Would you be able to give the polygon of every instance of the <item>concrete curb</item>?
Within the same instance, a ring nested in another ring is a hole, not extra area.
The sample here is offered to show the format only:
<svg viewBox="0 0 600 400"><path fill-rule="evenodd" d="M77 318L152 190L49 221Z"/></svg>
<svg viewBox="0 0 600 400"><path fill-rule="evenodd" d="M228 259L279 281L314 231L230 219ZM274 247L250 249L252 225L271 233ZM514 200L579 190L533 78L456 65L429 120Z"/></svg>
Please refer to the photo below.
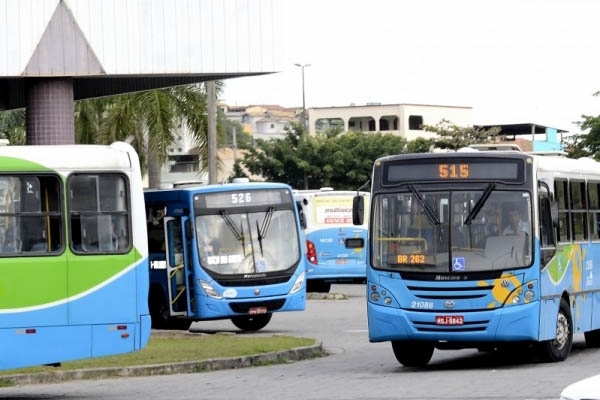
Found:
<svg viewBox="0 0 600 400"><path fill-rule="evenodd" d="M76 370L0 376L0 381L4 386L13 385L21 386L23 385L53 383L74 380L102 379L116 377L131 377L205 372L228 369L233 369L284 363L326 356L328 354L324 349L321 342L317 345L276 352L233 358L211 359L196 361L166 364L147 365Z"/></svg>
<svg viewBox="0 0 600 400"><path fill-rule="evenodd" d="M314 292L310 292L308 293L307 294L307 299L311 300L348 300L348 295L344 293L326 293Z"/></svg>

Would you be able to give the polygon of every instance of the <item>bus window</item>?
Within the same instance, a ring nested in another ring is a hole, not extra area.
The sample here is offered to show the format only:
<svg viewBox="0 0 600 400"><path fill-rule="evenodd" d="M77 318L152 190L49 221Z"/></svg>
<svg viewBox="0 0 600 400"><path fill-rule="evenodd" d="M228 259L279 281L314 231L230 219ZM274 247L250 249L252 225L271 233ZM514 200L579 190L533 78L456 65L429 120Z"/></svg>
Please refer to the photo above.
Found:
<svg viewBox="0 0 600 400"><path fill-rule="evenodd" d="M0 177L0 194L1 200L0 217L2 223L0 227L0 252L8 254L18 254L24 252L45 252L58 251L61 247L60 195L58 179L54 176L43 176L21 175L21 176Z"/></svg>
<svg viewBox="0 0 600 400"><path fill-rule="evenodd" d="M119 174L73 174L68 181L68 185L71 231L71 239L72 247L75 252L88 253L106 253L127 251L131 245L129 233L128 197L125 178Z"/></svg>

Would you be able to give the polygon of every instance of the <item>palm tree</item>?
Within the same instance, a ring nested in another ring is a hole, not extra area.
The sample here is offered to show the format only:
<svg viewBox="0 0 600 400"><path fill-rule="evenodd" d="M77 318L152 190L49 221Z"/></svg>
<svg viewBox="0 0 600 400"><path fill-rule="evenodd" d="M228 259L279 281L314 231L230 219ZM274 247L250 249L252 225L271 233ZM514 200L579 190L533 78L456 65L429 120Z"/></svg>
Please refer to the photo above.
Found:
<svg viewBox="0 0 600 400"><path fill-rule="evenodd" d="M25 144L25 117L26 119L25 108L0 112L0 136L5 139L8 139L10 144Z"/></svg>
<svg viewBox="0 0 600 400"><path fill-rule="evenodd" d="M80 143L111 143L118 140L123 140L132 135L135 139L133 144L139 154L143 170L148 171L149 185L153 189L160 185L160 169L166 160L168 146L174 141L177 130L184 126L192 134L195 148L199 155L202 166L206 166L208 157L207 139L206 92L202 84L195 84L134 93L78 102L76 106L76 140Z"/></svg>

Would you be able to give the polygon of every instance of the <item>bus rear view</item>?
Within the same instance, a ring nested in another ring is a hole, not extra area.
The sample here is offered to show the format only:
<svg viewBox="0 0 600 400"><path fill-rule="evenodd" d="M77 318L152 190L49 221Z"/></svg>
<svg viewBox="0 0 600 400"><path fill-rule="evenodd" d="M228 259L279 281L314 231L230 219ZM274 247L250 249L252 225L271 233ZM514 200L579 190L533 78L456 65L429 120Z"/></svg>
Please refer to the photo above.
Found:
<svg viewBox="0 0 600 400"><path fill-rule="evenodd" d="M323 188L319 190L295 190L294 196L302 217L307 247L307 291L312 292L330 292L331 283L338 282L364 282L367 232L368 225L365 218L364 223L359 226L352 225L352 203L357 191L334 190L330 188ZM360 196L364 197L368 204L369 192L359 192Z"/></svg>

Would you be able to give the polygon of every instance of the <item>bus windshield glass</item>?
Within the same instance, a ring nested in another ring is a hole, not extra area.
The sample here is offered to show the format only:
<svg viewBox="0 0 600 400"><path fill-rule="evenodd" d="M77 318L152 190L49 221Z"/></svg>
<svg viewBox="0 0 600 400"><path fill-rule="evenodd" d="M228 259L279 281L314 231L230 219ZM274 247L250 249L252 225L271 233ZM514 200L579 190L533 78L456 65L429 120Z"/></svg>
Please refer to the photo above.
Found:
<svg viewBox="0 0 600 400"><path fill-rule="evenodd" d="M196 224L200 261L203 267L216 273L226 275L265 273L287 270L298 262L300 258L299 238L297 232L295 215L292 209L277 209L271 207L261 211L235 208L216 210L215 214L200 215L196 219Z"/></svg>
<svg viewBox="0 0 600 400"><path fill-rule="evenodd" d="M428 191L412 186L404 193L380 194L373 199L374 209L372 223L372 266L379 269L403 271L447 273L499 270L529 266L532 260L531 251L532 244L531 225L531 200L528 192L495 190L495 186L490 184L473 190Z"/></svg>

